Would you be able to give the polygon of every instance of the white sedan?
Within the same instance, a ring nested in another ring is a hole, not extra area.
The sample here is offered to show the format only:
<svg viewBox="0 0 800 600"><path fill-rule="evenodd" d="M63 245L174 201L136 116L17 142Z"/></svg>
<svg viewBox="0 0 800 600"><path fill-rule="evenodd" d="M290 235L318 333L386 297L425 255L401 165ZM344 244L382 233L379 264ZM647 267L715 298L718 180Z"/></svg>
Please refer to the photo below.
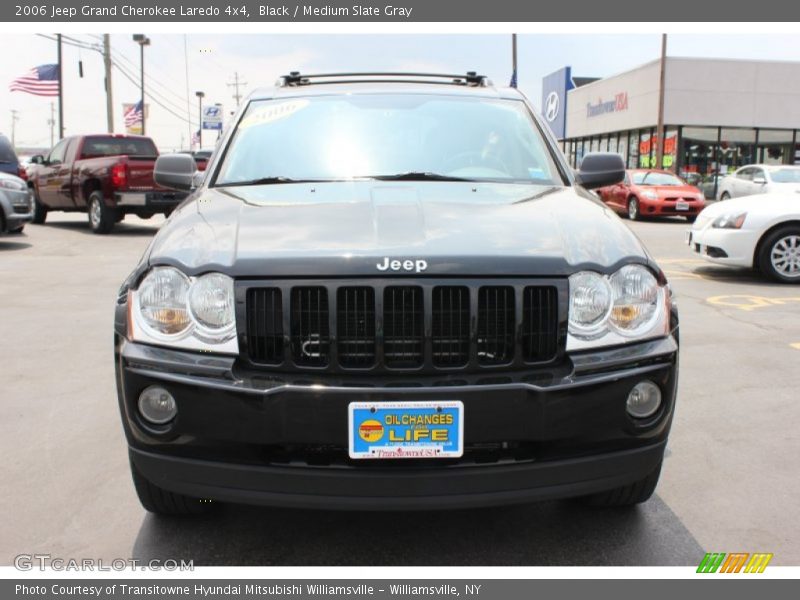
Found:
<svg viewBox="0 0 800 600"><path fill-rule="evenodd" d="M778 165L747 165L740 168L730 175L719 180L718 193L718 199L723 200L745 196L775 192L787 192L800 191L800 166Z"/></svg>
<svg viewBox="0 0 800 600"><path fill-rule="evenodd" d="M749 196L712 204L701 212L685 238L691 250L705 259L718 264L755 268L771 278L784 283L800 283L800 192L789 192Z"/></svg>

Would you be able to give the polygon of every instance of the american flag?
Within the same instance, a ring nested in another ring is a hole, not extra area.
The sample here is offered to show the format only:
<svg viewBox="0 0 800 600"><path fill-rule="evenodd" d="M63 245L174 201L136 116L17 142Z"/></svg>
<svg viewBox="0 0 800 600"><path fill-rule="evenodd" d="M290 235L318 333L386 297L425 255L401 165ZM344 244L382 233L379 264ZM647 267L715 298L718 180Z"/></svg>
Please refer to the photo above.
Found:
<svg viewBox="0 0 800 600"><path fill-rule="evenodd" d="M143 107L141 100L138 103L130 105L126 110L124 114L124 123L126 128L130 128L142 123Z"/></svg>
<svg viewBox="0 0 800 600"><path fill-rule="evenodd" d="M32 69L24 75L13 80L9 87L10 91L19 91L40 96L58 96L59 92L59 68L58 64L47 64L45 65L40 65Z"/></svg>

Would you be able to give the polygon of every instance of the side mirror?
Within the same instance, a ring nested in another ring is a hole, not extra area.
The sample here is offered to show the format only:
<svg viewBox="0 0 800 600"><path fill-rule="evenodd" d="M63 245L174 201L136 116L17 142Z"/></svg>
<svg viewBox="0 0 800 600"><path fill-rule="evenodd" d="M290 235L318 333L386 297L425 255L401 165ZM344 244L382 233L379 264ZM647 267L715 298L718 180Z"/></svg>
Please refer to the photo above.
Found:
<svg viewBox="0 0 800 600"><path fill-rule="evenodd" d="M36 155L32 156L29 162L32 164L43 164L44 162L44 156L39 154L40 155Z"/></svg>
<svg viewBox="0 0 800 600"><path fill-rule="evenodd" d="M754 177L753 182L754 184L759 185L766 185L767 182L765 178L761 176L756 176L758 177Z"/></svg>
<svg viewBox="0 0 800 600"><path fill-rule="evenodd" d="M194 187L194 176L196 169L196 164L194 160L190 155L184 154L166 154L158 157L155 164L154 171L154 180L157 185L181 191L191 191Z"/></svg>
<svg viewBox="0 0 800 600"><path fill-rule="evenodd" d="M595 188L616 184L624 180L625 172L625 166L623 161L621 155L613 153L589 153L584 157L580 168L576 174L576 182L580 185L588 189L597 189Z"/></svg>

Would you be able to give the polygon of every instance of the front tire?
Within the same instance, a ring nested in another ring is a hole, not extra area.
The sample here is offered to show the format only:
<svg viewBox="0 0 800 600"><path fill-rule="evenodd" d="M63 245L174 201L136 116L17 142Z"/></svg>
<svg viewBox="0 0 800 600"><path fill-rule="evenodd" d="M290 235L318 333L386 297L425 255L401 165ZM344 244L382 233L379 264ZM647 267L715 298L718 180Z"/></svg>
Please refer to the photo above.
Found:
<svg viewBox="0 0 800 600"><path fill-rule="evenodd" d="M622 507L631 506L645 502L651 497L657 485L660 475L663 459L661 460L653 471L643 478L630 484L607 491L588 496L583 499L587 504L597 507Z"/></svg>
<svg viewBox="0 0 800 600"><path fill-rule="evenodd" d="M790 225L776 230L762 241L757 260L757 265L762 272L773 280L784 283L800 284L800 227Z"/></svg>
<svg viewBox="0 0 800 600"><path fill-rule="evenodd" d="M731 196L727 191L721 194L720 199L722 201L728 200L732 197Z"/></svg>
<svg viewBox="0 0 800 600"><path fill-rule="evenodd" d="M629 219L633 221L637 221L641 219L639 200L633 196L628 199L628 206L627 214Z"/></svg>
<svg viewBox="0 0 800 600"><path fill-rule="evenodd" d="M46 221L48 211L46 206L41 203L38 193L34 187L32 191L34 198L34 215L32 221L35 224L42 224Z"/></svg>
<svg viewBox="0 0 800 600"><path fill-rule="evenodd" d="M89 203L88 218L90 226L93 232L97 234L107 234L113 229L114 225L117 221L117 211L109 207L105 204L103 196L100 191L93 191L89 197Z"/></svg>
<svg viewBox="0 0 800 600"><path fill-rule="evenodd" d="M198 499L165 490L154 484L147 479L139 472L131 460L130 466L133 482L137 495L142 506L151 513L168 516L183 516L200 515L206 513L211 505Z"/></svg>

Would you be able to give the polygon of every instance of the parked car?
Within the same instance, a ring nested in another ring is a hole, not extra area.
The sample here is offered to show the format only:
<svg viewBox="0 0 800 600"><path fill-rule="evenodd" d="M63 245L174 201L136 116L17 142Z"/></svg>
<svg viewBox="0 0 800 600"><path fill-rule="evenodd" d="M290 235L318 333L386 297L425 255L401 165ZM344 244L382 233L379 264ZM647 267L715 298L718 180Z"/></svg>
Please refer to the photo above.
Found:
<svg viewBox="0 0 800 600"><path fill-rule="evenodd" d="M26 173L18 158L14 148L9 139L4 135L0 134L0 173L5 173L17 176L23 179L27 177Z"/></svg>
<svg viewBox="0 0 800 600"><path fill-rule="evenodd" d="M800 194L793 192L774 192L774 193L737 198L709 206L698 217L691 230L687 232L686 240L692 251L709 261L720 264L759 269L764 274L774 280L785 283L800 283Z"/></svg>
<svg viewBox="0 0 800 600"><path fill-rule="evenodd" d="M720 181L718 193L719 199L724 200L738 197L775 192L791 192L800 191L800 166L780 165L747 165L737 170L731 175Z"/></svg>
<svg viewBox="0 0 800 600"><path fill-rule="evenodd" d="M0 171L0 233L21 233L27 223L33 219L33 204L32 197L26 182L19 177Z"/></svg>
<svg viewBox="0 0 800 600"><path fill-rule="evenodd" d="M705 206L705 200L703 194L697 187L690 185L669 171L640 169L626 171L624 180L614 185L600 188L597 192L603 202L618 213L626 215L632 220L638 220L644 217L669 216L684 216L690 223Z"/></svg>
<svg viewBox="0 0 800 600"><path fill-rule="evenodd" d="M303 76L293 72L276 87L251 94L215 153L203 182L163 226L118 293L114 326L117 393L135 487L144 508L160 514L201 512L212 500L307 508L370 510L453 508L580 496L595 504L619 506L645 502L656 486L675 404L678 363L678 317L665 276L638 238L587 190L622 180L625 168L618 154L587 154L577 174L570 168L545 122L517 89L498 89L480 75L371 75ZM194 187L194 159L182 154L159 156L155 175L157 183L186 191Z"/></svg>
<svg viewBox="0 0 800 600"><path fill-rule="evenodd" d="M705 176L699 186L706 200L716 200L718 196L717 192L723 179L728 175L724 173L715 172Z"/></svg>
<svg viewBox="0 0 800 600"><path fill-rule="evenodd" d="M148 218L157 213L168 215L188 194L159 187L153 180L153 170L158 153L154 143L149 137L109 134L66 137L58 142L48 155L35 157L38 166L31 172L30 184L34 192L36 209L34 223L43 223L49 211L78 211L87 213L90 226L95 233L107 233L127 214L135 214L142 218Z"/></svg>

